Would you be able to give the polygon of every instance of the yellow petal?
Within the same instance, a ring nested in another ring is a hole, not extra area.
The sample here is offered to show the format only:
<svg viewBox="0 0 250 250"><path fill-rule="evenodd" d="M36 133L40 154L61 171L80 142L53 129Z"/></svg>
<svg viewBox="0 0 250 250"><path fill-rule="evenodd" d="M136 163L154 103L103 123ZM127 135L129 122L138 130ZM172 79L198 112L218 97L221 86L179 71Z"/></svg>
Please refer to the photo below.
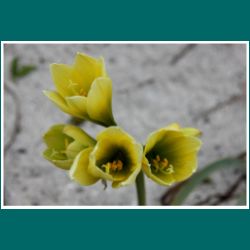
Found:
<svg viewBox="0 0 250 250"><path fill-rule="evenodd" d="M101 76L105 77L109 77L106 70L104 58L102 57L101 56L98 60L99 65L100 63L101 71Z"/></svg>
<svg viewBox="0 0 250 250"><path fill-rule="evenodd" d="M146 153L150 151L155 145L155 144L163 138L164 138L168 130L169 131L179 131L180 129L180 125L177 123L173 123L165 127L160 129L153 132L148 136L145 147L145 151Z"/></svg>
<svg viewBox="0 0 250 250"><path fill-rule="evenodd" d="M82 151L82 150L87 148L87 146L82 144L81 142L77 141L73 141L73 142L69 144L67 148L65 154L66 152L67 157L71 159L74 159L78 153Z"/></svg>
<svg viewBox="0 0 250 250"><path fill-rule="evenodd" d="M105 69L103 69L104 65L104 62L98 59L96 59L85 54L81 53L77 53L74 64L74 72L77 76L78 78L77 82L86 90L90 90L89 89L95 78L102 77L100 76L105 76Z"/></svg>
<svg viewBox="0 0 250 250"><path fill-rule="evenodd" d="M201 144L200 140L194 137L190 137L186 136L180 131L169 130L167 131L161 131L157 133L154 134L148 138L147 143L145 147L145 153L146 155L149 151L153 149L163 155L167 156L170 160L176 156L176 155L181 156L187 154L191 152L197 152L200 148Z"/></svg>
<svg viewBox="0 0 250 250"><path fill-rule="evenodd" d="M51 74L57 90L63 97L68 96L70 96L74 94L70 88L69 87L72 80L72 76L73 70L72 66L67 65L63 64L51 64L50 67Z"/></svg>
<svg viewBox="0 0 250 250"><path fill-rule="evenodd" d="M192 136L197 137L201 135L202 134L201 131L195 128L182 128L181 131L187 136Z"/></svg>
<svg viewBox="0 0 250 250"><path fill-rule="evenodd" d="M72 164L73 160L72 159L68 159L65 157L64 157L65 159L56 159L56 157L53 157L52 151L53 150L49 148L47 149L43 152L43 157L52 163L59 168L66 170L68 170Z"/></svg>
<svg viewBox="0 0 250 250"><path fill-rule="evenodd" d="M115 125L115 124L112 112L112 83L110 79L105 77L101 77L96 79L95 80L91 86L87 99L87 110L88 114L91 119L107 126Z"/></svg>
<svg viewBox="0 0 250 250"><path fill-rule="evenodd" d="M183 181L188 178L196 171L197 167L197 155L196 153L192 153L192 154L187 155L179 160L176 160L174 166L175 173L173 174L176 181Z"/></svg>
<svg viewBox="0 0 250 250"><path fill-rule="evenodd" d="M93 138L80 128L72 125L66 125L63 130L63 133L71 137L76 141L81 143L83 145L87 147L89 147L94 146L96 142Z"/></svg>
<svg viewBox="0 0 250 250"><path fill-rule="evenodd" d="M198 138L192 137L183 136L181 137L173 137L173 131L169 131L166 137L161 141L157 144L155 148L163 153L164 151L164 155L166 155L169 159L170 160L179 158L194 152L196 153L200 148L202 143L201 142Z"/></svg>
<svg viewBox="0 0 250 250"><path fill-rule="evenodd" d="M49 130L43 135L43 139L46 144L48 147L49 148L53 148L57 150L61 150L65 149L65 139L66 139L70 142L72 142L72 139L63 133L63 130L65 126L64 124L56 124L49 128Z"/></svg>
<svg viewBox="0 0 250 250"><path fill-rule="evenodd" d="M169 125L166 127L162 129L166 130L180 130L181 127L180 126L178 123L173 123Z"/></svg>
<svg viewBox="0 0 250 250"><path fill-rule="evenodd" d="M72 159L62 160L51 160L47 159L51 162L57 167L64 170L69 170L73 162L73 160Z"/></svg>
<svg viewBox="0 0 250 250"><path fill-rule="evenodd" d="M54 103L60 108L63 112L68 113L70 112L67 104L65 100L60 94L55 91L47 91L45 90L43 91L44 95L45 95Z"/></svg>
<svg viewBox="0 0 250 250"><path fill-rule="evenodd" d="M164 130L158 130L153 132L147 137L147 138L144 151L145 153L146 154L151 151L156 144L158 142L163 138L166 133L166 131Z"/></svg>
<svg viewBox="0 0 250 250"><path fill-rule="evenodd" d="M94 176L107 180L113 180L113 176L105 172L98 166L97 167L99 160L105 157L107 158L109 157L108 153L110 153L113 148L113 145L110 144L103 141L98 141L98 142L94 148L94 149L90 155L89 160L89 164L88 169L90 173Z"/></svg>
<svg viewBox="0 0 250 250"><path fill-rule="evenodd" d="M88 119L88 116L86 106L87 102L86 97L80 96L74 96L70 97L67 97L65 98L70 110L72 111L72 113L79 115L77 116L83 119Z"/></svg>
<svg viewBox="0 0 250 250"><path fill-rule="evenodd" d="M130 140L131 142L135 142L134 138L131 136L125 131L121 128L117 126L112 126L103 130L96 136L97 140L106 140L118 141L118 142L122 140Z"/></svg>
<svg viewBox="0 0 250 250"><path fill-rule="evenodd" d="M70 178L75 181L82 185L91 185L97 182L100 179L91 175L88 170L89 158L89 154L91 153L92 149L91 147L80 152L76 157L70 169L69 174Z"/></svg>

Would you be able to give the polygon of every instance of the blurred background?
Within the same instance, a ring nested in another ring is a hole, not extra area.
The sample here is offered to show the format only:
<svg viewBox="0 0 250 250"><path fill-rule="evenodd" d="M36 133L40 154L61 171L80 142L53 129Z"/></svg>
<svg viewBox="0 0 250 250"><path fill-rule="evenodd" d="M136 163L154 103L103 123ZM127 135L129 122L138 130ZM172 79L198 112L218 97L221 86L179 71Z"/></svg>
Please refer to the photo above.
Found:
<svg viewBox="0 0 250 250"><path fill-rule="evenodd" d="M4 197L5 205L137 205L135 185L113 190L109 184L105 191L101 183L88 187L83 187L71 181L66 172L55 167L41 156L45 146L42 141L42 136L52 124L73 122L69 116L59 111L41 92L45 89L55 89L49 71L49 64L56 63L72 64L76 52L83 52L95 57L104 56L107 70L113 81L113 111L117 122L140 142L145 142L147 135L153 131L170 123L177 122L183 126L199 128L203 133L202 138L203 146L199 155L199 171L208 169L194 180L200 185L192 187L192 191L185 196L179 204L188 205L235 205L244 203L246 184L246 168L239 161L244 158L246 147L246 45L242 44L134 44L99 44L95 45L83 44L4 44ZM146 177L147 205L170 205L178 191L188 189L182 184L168 188L158 185ZM85 121L81 127L94 136L103 128ZM231 159L214 164L210 169L205 166L227 157ZM184 185L190 185L187 181Z"/></svg>

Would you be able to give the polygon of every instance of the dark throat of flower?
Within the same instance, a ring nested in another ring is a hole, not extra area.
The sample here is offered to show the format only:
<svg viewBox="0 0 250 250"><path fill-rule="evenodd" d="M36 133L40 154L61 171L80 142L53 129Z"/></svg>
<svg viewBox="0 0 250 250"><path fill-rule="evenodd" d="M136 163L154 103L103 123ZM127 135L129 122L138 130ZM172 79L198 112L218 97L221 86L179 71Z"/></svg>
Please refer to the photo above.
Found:
<svg viewBox="0 0 250 250"><path fill-rule="evenodd" d="M73 95L79 96L77 95L81 96L85 96L85 98L88 94L88 93L85 89L81 87L81 85L77 83L72 81L73 80L69 80L69 83L68 88L75 94Z"/></svg>

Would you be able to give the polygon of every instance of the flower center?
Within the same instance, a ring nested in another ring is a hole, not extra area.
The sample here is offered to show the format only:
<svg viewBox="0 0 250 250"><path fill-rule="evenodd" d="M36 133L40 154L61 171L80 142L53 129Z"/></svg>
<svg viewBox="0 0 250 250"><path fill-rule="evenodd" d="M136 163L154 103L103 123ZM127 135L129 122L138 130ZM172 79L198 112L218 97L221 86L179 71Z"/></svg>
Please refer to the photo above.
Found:
<svg viewBox="0 0 250 250"><path fill-rule="evenodd" d="M74 95L86 96L84 97L86 97L88 93L83 89L85 88L81 88L80 84L76 83L71 80L69 80L68 88L72 91Z"/></svg>
<svg viewBox="0 0 250 250"><path fill-rule="evenodd" d="M123 168L123 162L120 160L114 160L113 162L109 162L105 164L102 165L102 167L105 171L105 172L109 174L111 170L112 171L114 172L121 171Z"/></svg>
<svg viewBox="0 0 250 250"><path fill-rule="evenodd" d="M158 154L154 159L151 160L151 165L152 169L155 173L160 172L164 174L170 174L174 173L174 170L173 165L169 164L168 160L166 159L168 158L163 158L162 160Z"/></svg>
<svg viewBox="0 0 250 250"><path fill-rule="evenodd" d="M82 87L79 92L79 93L81 96L85 96L86 98L87 94L87 93Z"/></svg>

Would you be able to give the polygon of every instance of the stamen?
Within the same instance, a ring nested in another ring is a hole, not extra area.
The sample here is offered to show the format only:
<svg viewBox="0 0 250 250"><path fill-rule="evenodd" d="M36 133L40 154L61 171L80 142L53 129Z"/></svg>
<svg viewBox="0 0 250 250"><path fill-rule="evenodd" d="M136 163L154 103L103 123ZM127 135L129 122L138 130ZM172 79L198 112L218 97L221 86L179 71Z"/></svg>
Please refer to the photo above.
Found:
<svg viewBox="0 0 250 250"><path fill-rule="evenodd" d="M102 165L102 168L104 168L105 172L109 174L110 172L111 171L115 171L113 172L120 171L123 169L123 162L120 160L114 160L113 162L109 162L105 164Z"/></svg>
<svg viewBox="0 0 250 250"><path fill-rule="evenodd" d="M166 174L170 174L174 173L174 170L173 165L169 164L168 160L165 158L161 160L160 156L158 155L153 159L151 160L151 164L152 170L156 173L160 171L161 173Z"/></svg>
<svg viewBox="0 0 250 250"><path fill-rule="evenodd" d="M69 80L69 83L68 88L71 88L75 86L78 86L78 83L75 83L71 80Z"/></svg>
<svg viewBox="0 0 250 250"><path fill-rule="evenodd" d="M79 94L82 96L87 96L87 92L82 88L81 87Z"/></svg>
<svg viewBox="0 0 250 250"><path fill-rule="evenodd" d="M79 95L79 92L78 94L79 90L79 84L74 82L71 80L69 80L69 83L67 87L72 91L74 95Z"/></svg>
<svg viewBox="0 0 250 250"><path fill-rule="evenodd" d="M69 144L69 142L67 138L65 138L64 142L65 148L67 148Z"/></svg>

